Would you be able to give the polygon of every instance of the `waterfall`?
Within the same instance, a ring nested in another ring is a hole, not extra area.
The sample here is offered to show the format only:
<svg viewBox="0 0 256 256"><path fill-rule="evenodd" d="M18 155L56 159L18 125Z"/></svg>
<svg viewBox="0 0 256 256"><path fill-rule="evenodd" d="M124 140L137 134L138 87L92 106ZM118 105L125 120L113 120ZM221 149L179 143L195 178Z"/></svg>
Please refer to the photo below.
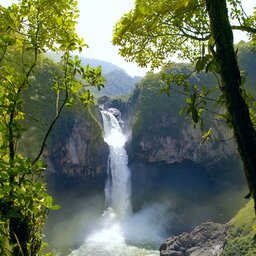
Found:
<svg viewBox="0 0 256 256"><path fill-rule="evenodd" d="M148 244L148 240L143 238L150 236L156 230L152 230L148 227L157 219L147 209L143 210L136 214L132 214L131 199L131 182L130 180L131 176L130 171L127 165L128 161L128 157L124 147L127 139L122 130L119 122L112 112L103 110L101 112L103 120L104 132L104 140L109 146L110 152L107 173L108 174L105 186L105 195L106 207L98 224L100 224L95 231L87 237L83 245L77 250L72 252L69 256L149 256L155 256L159 255L158 251L147 249L142 247ZM141 248L136 246L138 244L142 244ZM149 241L157 240L154 238ZM144 215L145 212L147 216Z"/></svg>
<svg viewBox="0 0 256 256"><path fill-rule="evenodd" d="M106 111L102 111L103 122L104 128L104 138L105 142L109 145L110 152L109 159L108 172L108 176L105 188L106 204L107 207L111 207L119 219L123 219L128 216L131 211L131 204L130 200L131 192L130 175L130 171L127 165L128 157L126 151L124 147L126 141L126 137L123 133L119 123L115 116L110 112Z"/></svg>

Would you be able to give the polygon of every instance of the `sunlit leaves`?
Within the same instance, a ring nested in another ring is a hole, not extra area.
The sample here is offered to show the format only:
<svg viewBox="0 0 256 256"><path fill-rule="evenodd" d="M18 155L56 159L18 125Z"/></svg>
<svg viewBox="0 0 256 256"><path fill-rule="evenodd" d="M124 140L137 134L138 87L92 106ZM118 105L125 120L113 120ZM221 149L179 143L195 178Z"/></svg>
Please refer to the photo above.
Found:
<svg viewBox="0 0 256 256"><path fill-rule="evenodd" d="M27 255L37 255L41 246L41 236L46 217L50 209L59 209L58 205L53 205L53 200L47 193L42 174L45 168L40 159L50 132L65 106L77 104L79 99L85 106L93 103L93 97L87 87L94 86L100 89L103 85L104 80L101 73L101 68L82 67L79 57L73 57L72 52L76 51L81 52L84 47L88 47L76 32L76 19L80 16L77 7L77 1L69 0L50 1L46 0L20 0L17 4L13 4L7 8L0 5L0 116L0 200L0 255L3 251L12 255L12 249L17 250L17 241ZM47 67L48 61L42 56L48 50L63 53L62 61L57 65L50 65L54 70L53 80L45 81L56 93L56 114L49 127L42 142L41 148L34 160L17 155L16 149L24 129L21 124L24 116L22 95L32 86L34 77L35 67L39 64ZM16 229L22 229L22 235L17 234Z"/></svg>
<svg viewBox="0 0 256 256"><path fill-rule="evenodd" d="M36 229L42 229L43 220L47 214L48 210L52 208L52 198L47 195L46 188L46 184L38 180L38 175L42 176L42 172L45 168L40 160L37 165L32 165L32 161L30 159L26 159L21 156L17 156L15 160L14 165L10 168L8 162L1 161L2 172L0 174L0 182L1 180L0 192L1 198L5 198L1 202L1 208L5 205L8 210L6 215L1 215L1 221L6 222L10 217L21 218L31 215L32 218L35 214L39 218L37 223L34 223ZM12 201L12 208L7 207ZM31 221L36 221L36 219L31 218Z"/></svg>
<svg viewBox="0 0 256 256"><path fill-rule="evenodd" d="M204 11L204 4L199 1L136 1L135 9L123 16L117 24L115 30L113 38L113 43L119 46L120 54L125 57L128 61L135 61L141 66L159 67L171 57L174 55L183 58L192 59L199 54L198 47L198 43L196 39L205 40L209 33Z"/></svg>
<svg viewBox="0 0 256 256"><path fill-rule="evenodd" d="M7 224L11 219L15 220L19 223L26 223L30 229L24 229L29 239L26 242L31 245L30 249L32 253L39 249L35 247L41 242L41 237L40 233L42 232L45 219L50 209L58 209L60 206L54 205L52 197L47 194L46 187L42 173L45 168L42 161L38 161L36 165L33 165L31 159L24 158L18 154L10 167L8 160L7 162L1 159L0 164L1 168L0 177L0 208L1 206L0 225L1 234L0 241L0 251L9 250L11 254L12 248L8 248L8 239L9 229Z"/></svg>
<svg viewBox="0 0 256 256"><path fill-rule="evenodd" d="M207 46L207 42L211 40L210 26L205 6L205 0L185 0L179 1L173 0L169 1L137 0L135 3L135 8L121 18L116 24L113 37L113 44L118 46L120 55L129 61L136 61L141 67L150 66L153 68L161 66L173 57L178 57L183 59L187 59L194 62L196 58L202 57L207 54L212 54L211 50L207 52L203 53L205 49L204 42ZM240 27L241 31L245 28L255 28L255 16L249 16L245 14L242 5L242 1L238 0L229 0L230 8L230 17L234 24ZM197 63L200 70L207 63L203 60ZM209 71L213 65L211 64L207 66ZM251 33L252 38L255 35Z"/></svg>

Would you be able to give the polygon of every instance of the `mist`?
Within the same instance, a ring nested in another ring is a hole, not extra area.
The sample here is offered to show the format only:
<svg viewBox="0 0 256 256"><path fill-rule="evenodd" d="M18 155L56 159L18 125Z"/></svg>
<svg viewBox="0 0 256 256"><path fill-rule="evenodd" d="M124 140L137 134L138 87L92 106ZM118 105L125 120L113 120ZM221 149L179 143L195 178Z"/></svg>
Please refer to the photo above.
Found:
<svg viewBox="0 0 256 256"><path fill-rule="evenodd" d="M122 230L122 237L121 241L132 250L143 246L149 250L156 251L164 240L171 235L179 234L185 231L189 231L195 226L208 220L223 223L229 220L244 202L243 197L246 193L246 184L242 176L241 167L234 159L230 159L230 164L222 165L209 169L190 163L184 163L169 165L154 165L141 162L130 162L132 195L131 196L132 212L121 225L113 216L111 228L116 228L117 242L120 234L118 228ZM68 178L60 181L58 176L49 177L49 186L56 203L61 205L61 209L51 213L45 230L46 240L55 251L59 251L61 255L67 255L79 248L91 237L101 230L105 222L106 213L104 188L106 180L106 175L98 178ZM229 175L231 169L233 176Z"/></svg>

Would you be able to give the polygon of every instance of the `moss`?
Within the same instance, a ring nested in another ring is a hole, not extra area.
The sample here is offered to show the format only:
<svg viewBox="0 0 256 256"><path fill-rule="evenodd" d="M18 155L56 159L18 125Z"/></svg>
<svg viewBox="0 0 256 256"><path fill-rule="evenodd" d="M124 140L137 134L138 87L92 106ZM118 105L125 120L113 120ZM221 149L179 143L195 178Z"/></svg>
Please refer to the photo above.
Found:
<svg viewBox="0 0 256 256"><path fill-rule="evenodd" d="M92 142L91 140L92 145L91 146L96 152L103 139L103 129L102 125L98 119L97 120L97 115L92 112L96 112L95 106L92 106L90 107L85 108L86 115L86 119L90 122L93 128L91 131L92 132L91 137L92 135Z"/></svg>
<svg viewBox="0 0 256 256"><path fill-rule="evenodd" d="M256 255L256 245L255 236L256 232L254 227L256 223L255 219L255 215L253 207L253 201L251 200L245 207L241 209L238 213L230 222L231 226L229 232L230 232L230 236L228 240L223 253L222 252L222 256L251 256Z"/></svg>

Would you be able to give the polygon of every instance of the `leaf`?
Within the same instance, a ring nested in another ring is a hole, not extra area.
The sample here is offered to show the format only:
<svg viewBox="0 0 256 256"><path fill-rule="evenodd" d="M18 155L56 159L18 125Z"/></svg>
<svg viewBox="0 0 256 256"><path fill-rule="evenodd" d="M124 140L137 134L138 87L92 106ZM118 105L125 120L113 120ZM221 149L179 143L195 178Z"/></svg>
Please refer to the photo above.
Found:
<svg viewBox="0 0 256 256"><path fill-rule="evenodd" d="M196 101L196 97L197 97L196 93L193 93L191 96L191 102L193 103L190 103L194 106Z"/></svg>
<svg viewBox="0 0 256 256"><path fill-rule="evenodd" d="M192 103L191 97L190 97L186 99L186 101L190 106Z"/></svg>
<svg viewBox="0 0 256 256"><path fill-rule="evenodd" d="M205 63L205 58L204 57L200 57L196 63L196 67L195 68L197 72L199 72L203 70L205 66L206 62Z"/></svg>
<svg viewBox="0 0 256 256"><path fill-rule="evenodd" d="M201 131L203 131L204 126L203 119L201 117L199 120L199 126Z"/></svg>
<svg viewBox="0 0 256 256"><path fill-rule="evenodd" d="M184 114L184 112L188 110L188 107L186 106L182 108L179 113L180 115Z"/></svg>
<svg viewBox="0 0 256 256"><path fill-rule="evenodd" d="M199 119L199 117L198 112L196 108L192 108L192 119L194 123L198 123Z"/></svg>
<svg viewBox="0 0 256 256"><path fill-rule="evenodd" d="M205 44L203 42L202 47L202 55L204 58L205 52Z"/></svg>
<svg viewBox="0 0 256 256"><path fill-rule="evenodd" d="M14 208L10 209L7 213L7 216L10 217L16 218L20 217L20 216Z"/></svg>
<svg viewBox="0 0 256 256"><path fill-rule="evenodd" d="M65 105L67 107L73 107L74 105L74 101L73 103L74 99L73 97L69 99L68 100Z"/></svg>
<svg viewBox="0 0 256 256"><path fill-rule="evenodd" d="M53 205L51 208L51 210L58 210L62 207L59 205Z"/></svg>
<svg viewBox="0 0 256 256"><path fill-rule="evenodd" d="M202 135L203 142L204 142L209 139L212 133L212 129L210 128L207 132Z"/></svg>
<svg viewBox="0 0 256 256"><path fill-rule="evenodd" d="M48 195L45 199L45 203L46 207L50 208L51 207L52 207L53 198L52 197Z"/></svg>

